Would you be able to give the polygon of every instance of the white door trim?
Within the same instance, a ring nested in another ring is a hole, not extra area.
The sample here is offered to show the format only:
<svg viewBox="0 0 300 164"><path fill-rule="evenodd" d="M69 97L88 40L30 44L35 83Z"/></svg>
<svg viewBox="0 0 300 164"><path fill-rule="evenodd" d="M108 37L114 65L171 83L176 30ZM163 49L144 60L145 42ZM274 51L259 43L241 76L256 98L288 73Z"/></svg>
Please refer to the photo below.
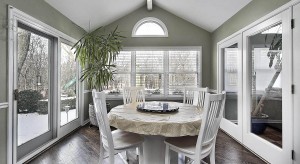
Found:
<svg viewBox="0 0 300 164"><path fill-rule="evenodd" d="M294 106L293 108L294 116L293 120L294 126L293 125L294 135L294 143L293 147L294 153L294 159L293 163L296 164L300 163L300 140L299 142L300 134L300 130L298 126L300 125L300 118L299 120L300 112L300 104L299 100L300 96L300 78L299 74L300 70L300 55L299 57L300 51L299 42L300 42L299 38L300 34L300 22L299 24L300 16L300 3L293 6L293 18L295 21L295 26L293 30L293 77L293 84L295 85L294 89L293 102Z"/></svg>

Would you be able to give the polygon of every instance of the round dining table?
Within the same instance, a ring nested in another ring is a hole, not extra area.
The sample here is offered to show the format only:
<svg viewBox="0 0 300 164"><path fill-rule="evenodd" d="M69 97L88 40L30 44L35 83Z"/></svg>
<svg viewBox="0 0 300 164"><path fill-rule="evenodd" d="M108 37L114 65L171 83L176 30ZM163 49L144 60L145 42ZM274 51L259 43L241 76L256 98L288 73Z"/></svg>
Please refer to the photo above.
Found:
<svg viewBox="0 0 300 164"><path fill-rule="evenodd" d="M202 114L202 110L197 107L193 105L174 102L161 102L161 104L168 103L168 107L172 108L176 108L179 110L172 112L146 112L137 110L137 106L141 103L133 103L124 105L120 105L112 108L108 115L110 125L121 130L135 133L140 134L144 136L143 152L144 162L146 164L163 164L165 156L165 145L164 143L165 137L195 136L199 134L201 124ZM177 155L173 152L171 155L174 157L173 162L171 158L171 163L177 163ZM157 102L145 102L148 103L157 104Z"/></svg>

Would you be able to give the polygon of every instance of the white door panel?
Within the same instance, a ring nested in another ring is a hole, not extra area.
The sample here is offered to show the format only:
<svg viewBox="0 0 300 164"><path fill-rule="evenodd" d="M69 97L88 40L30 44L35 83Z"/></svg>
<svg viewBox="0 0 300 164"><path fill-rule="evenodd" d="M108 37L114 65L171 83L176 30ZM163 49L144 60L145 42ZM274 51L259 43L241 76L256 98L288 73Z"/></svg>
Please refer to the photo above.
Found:
<svg viewBox="0 0 300 164"><path fill-rule="evenodd" d="M219 44L218 45L218 91L220 92L224 90L226 91L226 103L224 112L224 116L222 120L220 125L221 129L242 143L242 35L238 34L232 38L225 41Z"/></svg>
<svg viewBox="0 0 300 164"><path fill-rule="evenodd" d="M291 9L284 11L277 15L251 28L243 33L243 53L244 59L243 76L244 74L243 83L244 98L243 101L243 143L249 148L272 164L292 163L291 157L292 143L292 139L293 135L291 130L293 113L292 108L292 98L291 94L292 76L291 39L291 30L290 26L291 14ZM268 119L263 120L259 120L252 116L257 113L260 117L262 113L268 115ZM275 135L279 139L277 140L269 135Z"/></svg>

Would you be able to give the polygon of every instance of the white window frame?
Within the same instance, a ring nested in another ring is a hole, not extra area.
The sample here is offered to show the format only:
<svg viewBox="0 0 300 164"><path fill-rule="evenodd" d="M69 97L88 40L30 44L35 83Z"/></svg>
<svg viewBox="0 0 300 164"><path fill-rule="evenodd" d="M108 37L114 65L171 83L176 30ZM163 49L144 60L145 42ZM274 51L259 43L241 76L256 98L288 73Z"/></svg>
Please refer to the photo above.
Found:
<svg viewBox="0 0 300 164"><path fill-rule="evenodd" d="M166 25L160 20L154 17L147 17L145 18L144 18L138 21L133 28L132 33L132 37L168 37L168 31ZM148 23L146 22L151 22L155 23L160 26L163 30L164 31L164 35L136 35L136 32L140 26L141 27L144 23Z"/></svg>
<svg viewBox="0 0 300 164"><path fill-rule="evenodd" d="M136 68L136 51L164 51L164 55L163 72L162 71L164 81L163 82L163 86L164 94L156 95L146 95L146 98L159 98L157 99L164 98L182 98L183 95L169 95L169 74L174 72L169 72L169 56L168 52L171 51L196 51L198 52L197 57L197 72L196 70L197 76L197 87L201 87L202 85L202 47L200 46L187 46L183 47L124 47L122 51L131 51L131 71L130 76L131 86L136 86L136 73L137 75ZM121 94L117 95L113 95L109 94L107 96L108 99L115 99L115 98L119 99L123 96ZM144 73L147 74L155 74L158 72L154 72L152 73Z"/></svg>

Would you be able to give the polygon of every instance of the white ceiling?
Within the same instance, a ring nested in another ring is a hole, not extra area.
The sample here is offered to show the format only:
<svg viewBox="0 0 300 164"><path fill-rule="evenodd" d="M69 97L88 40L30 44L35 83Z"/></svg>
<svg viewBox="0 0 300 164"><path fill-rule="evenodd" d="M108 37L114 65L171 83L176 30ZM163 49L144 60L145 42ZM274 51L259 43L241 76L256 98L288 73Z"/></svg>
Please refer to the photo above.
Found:
<svg viewBox="0 0 300 164"><path fill-rule="evenodd" d="M91 31L101 26L105 26L122 17L143 6L144 6L146 10L146 0L44 0L56 9L75 23L87 31ZM153 4L158 6L169 12L190 22L210 32L214 31L217 28L252 0L153 0Z"/></svg>

